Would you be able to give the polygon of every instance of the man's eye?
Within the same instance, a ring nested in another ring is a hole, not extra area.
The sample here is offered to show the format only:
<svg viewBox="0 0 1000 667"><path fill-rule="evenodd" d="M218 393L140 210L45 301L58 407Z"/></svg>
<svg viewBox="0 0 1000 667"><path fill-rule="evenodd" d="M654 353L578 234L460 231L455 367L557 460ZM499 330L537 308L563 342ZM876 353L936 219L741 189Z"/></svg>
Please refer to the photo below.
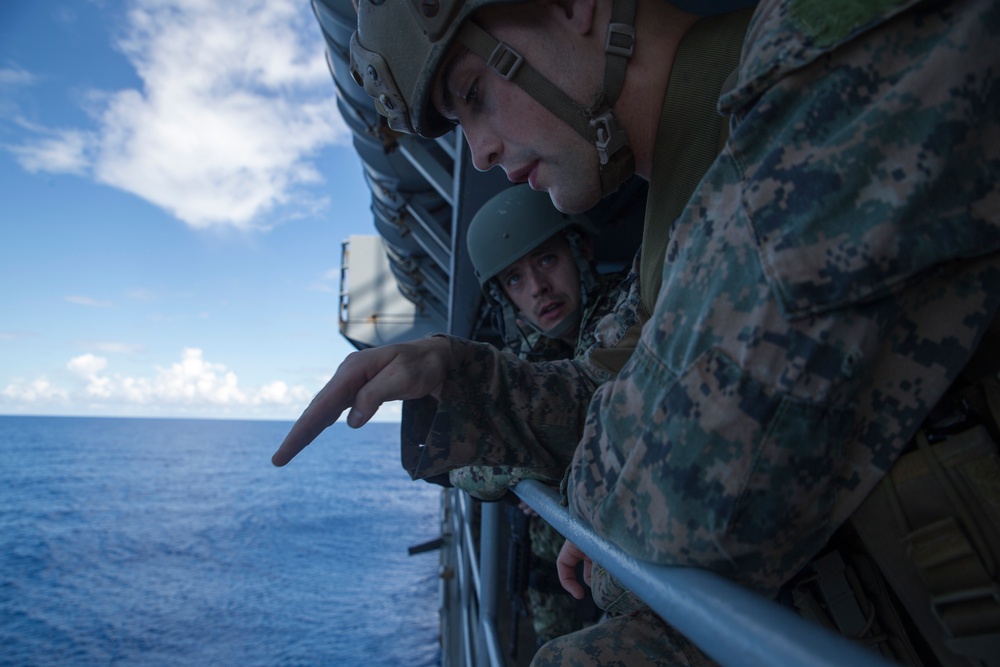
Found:
<svg viewBox="0 0 1000 667"><path fill-rule="evenodd" d="M505 283L508 288L512 288L516 286L520 281L520 276L516 274L509 276L505 279Z"/></svg>
<svg viewBox="0 0 1000 667"><path fill-rule="evenodd" d="M478 101L478 79L475 79L466 93L461 96L464 103L468 106L473 104Z"/></svg>

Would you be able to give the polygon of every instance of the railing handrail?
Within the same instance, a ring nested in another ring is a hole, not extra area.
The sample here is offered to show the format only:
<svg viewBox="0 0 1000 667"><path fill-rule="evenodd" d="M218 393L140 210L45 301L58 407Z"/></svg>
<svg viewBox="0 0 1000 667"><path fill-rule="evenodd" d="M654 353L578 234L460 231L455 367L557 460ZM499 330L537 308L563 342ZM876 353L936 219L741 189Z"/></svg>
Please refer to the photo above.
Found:
<svg viewBox="0 0 1000 667"><path fill-rule="evenodd" d="M663 618L720 664L742 667L767 667L793 665L804 667L892 667L890 663L872 651L806 620L779 604L706 570L656 565L632 557L610 542L596 535L590 527L569 513L554 490L536 481L529 480L520 482L513 490L545 520L633 592L641 591L641 599Z"/></svg>

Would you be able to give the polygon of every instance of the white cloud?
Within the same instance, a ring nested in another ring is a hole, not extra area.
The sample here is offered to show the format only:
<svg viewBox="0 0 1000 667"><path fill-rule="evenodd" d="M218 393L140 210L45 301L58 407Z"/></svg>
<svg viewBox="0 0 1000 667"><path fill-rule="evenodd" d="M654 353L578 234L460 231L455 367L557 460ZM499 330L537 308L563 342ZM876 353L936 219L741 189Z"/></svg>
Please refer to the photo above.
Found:
<svg viewBox="0 0 1000 667"><path fill-rule="evenodd" d="M85 347L92 348L104 353L124 355L132 355L140 352L144 349L143 345L111 341L95 341L80 343L81 347Z"/></svg>
<svg viewBox="0 0 1000 667"><path fill-rule="evenodd" d="M142 302L152 302L157 300L156 294L150 290L143 288L135 288L127 291L126 294L129 298Z"/></svg>
<svg viewBox="0 0 1000 667"><path fill-rule="evenodd" d="M4 86L27 85L32 83L37 79L34 75L26 70L16 66L4 67L0 68L0 86Z"/></svg>
<svg viewBox="0 0 1000 667"><path fill-rule="evenodd" d="M15 380L6 386L0 394L6 399L18 403L34 404L39 402L52 403L60 403L66 401L70 396L65 389L52 385L45 376L41 376L34 380L29 382L21 380Z"/></svg>
<svg viewBox="0 0 1000 667"><path fill-rule="evenodd" d="M391 401L381 405L372 421L400 421L402 416L402 411L403 401Z"/></svg>
<svg viewBox="0 0 1000 667"><path fill-rule="evenodd" d="M314 282L307 286L310 291L314 291L328 293L334 293L338 292L337 288L332 285L318 282Z"/></svg>
<svg viewBox="0 0 1000 667"><path fill-rule="evenodd" d="M310 290L330 293L339 291L339 282L341 275L340 267L326 271L321 277L320 281L312 283L309 287Z"/></svg>
<svg viewBox="0 0 1000 667"><path fill-rule="evenodd" d="M68 302L80 305L106 308L112 306L111 301L103 301L80 295L68 295L63 298Z"/></svg>
<svg viewBox="0 0 1000 667"><path fill-rule="evenodd" d="M291 385L280 379L254 387L241 385L236 373L224 365L206 359L201 348L184 348L179 360L167 366L155 366L148 375L125 375L112 371L108 360L91 352L71 358L66 365L71 381L60 387L43 375L32 381L16 378L0 391L0 413L94 414L99 415L234 417L239 418L296 418L329 378L316 376L315 387ZM402 402L394 401L382 405L374 421L400 421Z"/></svg>
<svg viewBox="0 0 1000 667"><path fill-rule="evenodd" d="M0 340L19 340L32 337L36 335L35 333L24 331L0 331Z"/></svg>
<svg viewBox="0 0 1000 667"><path fill-rule="evenodd" d="M91 134L74 130L41 130L46 136L38 139L30 144L10 148L24 169L33 173L41 171L82 175L89 173L91 158L88 153L92 152L94 138Z"/></svg>
<svg viewBox="0 0 1000 667"><path fill-rule="evenodd" d="M94 377L101 371L107 367L107 359L88 353L71 359L67 364L67 368L72 372L80 376L88 379Z"/></svg>
<svg viewBox="0 0 1000 667"><path fill-rule="evenodd" d="M275 381L261 387L257 393L257 401L260 403L274 403L285 404L289 402L291 392L289 386L283 381Z"/></svg>
<svg viewBox="0 0 1000 667"><path fill-rule="evenodd" d="M148 377L133 377L104 373L107 368L107 360L89 353L71 359L66 367L87 382L81 391L89 399L145 405L156 404L163 406L245 406L268 405L306 405L314 393L301 386L289 387L284 381L275 381L256 388L241 388L237 375L224 365L206 360L200 348L184 348L180 360L165 367L157 366L153 375Z"/></svg>
<svg viewBox="0 0 1000 667"><path fill-rule="evenodd" d="M289 218L319 205L304 188L322 179L310 159L320 148L349 139L349 133L336 108L333 83L325 64L322 39L308 4L297 0L258 0L236 3L217 0L133 0L119 46L142 80L141 88L89 96L97 109L97 129L91 132L72 129L54 130L37 140L14 149L24 169L91 174L95 180L133 193L163 208L194 227L232 226L243 229L265 225L262 216L279 208Z"/></svg>

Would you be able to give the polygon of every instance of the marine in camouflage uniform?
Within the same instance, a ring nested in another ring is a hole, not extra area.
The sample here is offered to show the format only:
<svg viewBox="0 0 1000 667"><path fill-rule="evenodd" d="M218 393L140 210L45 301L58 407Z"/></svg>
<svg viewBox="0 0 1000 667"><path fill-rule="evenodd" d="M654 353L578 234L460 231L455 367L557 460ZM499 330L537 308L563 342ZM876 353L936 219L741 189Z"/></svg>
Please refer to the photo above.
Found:
<svg viewBox="0 0 1000 667"><path fill-rule="evenodd" d="M628 347L627 337L636 333L638 322L644 319L639 286L639 258L638 254L625 280L620 285L620 293L612 312L597 321L589 347L572 359L530 363L490 345L447 336L452 362L439 400L428 398L404 401L401 428L401 455L403 466L414 479L431 479L459 467L472 466L519 469L519 478L496 483L504 489L522 479L529 478L556 485L561 485L584 426L588 402L598 386L612 377L614 368L600 353L607 352L611 360Z"/></svg>
<svg viewBox="0 0 1000 667"><path fill-rule="evenodd" d="M584 255L582 234L595 235L596 227L584 216L568 216L557 211L545 193L537 193L524 184L502 191L485 204L473 219L467 232L469 254L484 292L494 308L500 311L500 324L507 351L529 361L552 360L573 357L574 348L568 341L575 340L575 350L584 352L594 344L596 325L615 306L615 299L622 289L622 273L598 274ZM574 257L580 288L580 308L562 319L555 328L543 331L521 316L498 282L508 264L532 254L551 234L566 233ZM559 586L556 560L565 538L542 518L534 515L527 522L532 562L527 591L533 627L539 645L584 627L577 612L578 602ZM480 500L493 501L505 496L509 488L522 479L533 477L533 471L509 466L468 466L449 471L449 483Z"/></svg>
<svg viewBox="0 0 1000 667"><path fill-rule="evenodd" d="M620 273L604 274L599 276L592 293L594 300L584 312L576 349L576 363L585 368L586 384L595 387L612 377L611 371L591 366L588 361L591 350L597 345L598 325L606 323L608 314L619 306L622 294L638 293L638 271L634 268L625 277ZM493 501L505 495L508 489L523 479L535 479L559 486L565 471L566 465L549 470L531 466L491 463L486 465L472 465L449 470L449 480L451 484L468 492L480 500ZM549 361L532 363L548 366L557 361L559 357L571 357L573 351L566 345L553 344L552 340L536 334L525 338L525 350L512 351L508 348L500 356L505 359L507 354L515 355L518 360L536 359L539 354L544 355ZM415 417L410 405L409 417Z"/></svg>
<svg viewBox="0 0 1000 667"><path fill-rule="evenodd" d="M447 377L437 396L404 405L403 463L416 479L468 465L518 466L554 482L566 465L565 495L572 511L628 553L656 563L708 568L769 596L818 551L878 482L965 364L1000 306L1000 8L995 0L930 1L764 0L755 11L734 85L718 102L731 119L731 136L670 232L658 300L631 359L617 378L594 390L595 352L629 342L634 326L598 326L598 349L586 360L529 364L485 346L451 338ZM536 657L536 664L690 664L705 659L646 610L550 642ZM300 429L308 440L320 418L309 417ZM649 200L656 202L661 179L654 170ZM651 205L646 212L654 224L663 211Z"/></svg>
<svg viewBox="0 0 1000 667"><path fill-rule="evenodd" d="M632 555L657 563L708 568L770 596L820 549L881 478L970 356L1000 303L1000 9L995 1L843 3L762 1L750 27L736 85L719 102L732 119L732 136L672 231L656 308L634 355L618 377L598 389L567 479L566 490L571 510ZM454 438L450 446L430 435L444 450L426 452L410 469L421 477L440 465L485 458L513 463L563 461L567 453L556 437L576 415L581 373L562 368L539 372L505 363L467 343L453 341L454 361L443 396L466 394L444 422ZM545 646L537 664L601 664L621 659L621 633L599 626ZM499 386L515 388L513 401L541 435L538 451L506 451L491 444L505 425L490 424L489 398ZM688 651L664 646L662 664L684 664ZM469 395L471 385L486 388L485 395Z"/></svg>

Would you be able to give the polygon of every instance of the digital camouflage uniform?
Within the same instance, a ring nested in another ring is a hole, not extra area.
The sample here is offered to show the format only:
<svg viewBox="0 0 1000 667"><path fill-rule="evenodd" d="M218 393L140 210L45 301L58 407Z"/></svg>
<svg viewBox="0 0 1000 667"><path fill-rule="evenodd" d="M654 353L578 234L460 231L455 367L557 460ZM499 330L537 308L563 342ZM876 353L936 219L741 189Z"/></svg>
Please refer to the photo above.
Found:
<svg viewBox="0 0 1000 667"><path fill-rule="evenodd" d="M533 565L527 590L533 626L537 639L542 643L580 629L582 625L577 613L578 602L560 587L556 570L556 561L565 538L541 517L532 516L528 525ZM509 466L468 466L449 471L449 482L481 500L491 501L500 499L507 493L508 489L522 479L534 477L531 471ZM583 354L594 345L597 325L603 317L615 308L618 295L635 281L635 274L630 275L624 284L620 273L602 275L591 294L592 301L581 316L581 326L577 341L576 350ZM567 358L574 355L568 344L548 338L535 331L523 338L522 350L510 350L521 358L530 360Z"/></svg>
<svg viewBox="0 0 1000 667"><path fill-rule="evenodd" d="M541 357L550 362L560 358L569 358L576 354L576 358L585 359L596 343L598 327L609 313L614 312L620 307L620 296L628 294L637 278L636 272L632 270L624 280L621 273L599 275L599 280L591 296L592 300L583 312L575 350L560 341L553 341L536 332L526 336L521 350L507 350L522 360L535 360ZM532 469L508 465L481 465L452 469L449 473L449 480L453 485L466 491L480 500L493 501L505 495L508 489L522 479L529 478L558 483L562 476L561 470L556 478L539 475ZM590 380L595 386L611 377L610 373L595 368L589 370Z"/></svg>
<svg viewBox="0 0 1000 667"><path fill-rule="evenodd" d="M731 140L672 232L657 306L632 359L614 382L599 389L567 481L571 508L597 530L635 556L660 563L707 567L770 596L820 548L880 479L967 360L997 309L1000 292L1000 69L1000 6L992 1L956 3L866 3L842 9L831 3L763 2L750 28L737 86L720 101L733 120ZM615 638L575 636L549 646L537 664L606 664L602 652ZM877 4L893 19L865 16Z"/></svg>
<svg viewBox="0 0 1000 667"><path fill-rule="evenodd" d="M881 478L970 356L1000 305L1000 12L997 1L935 2L764 0L750 25L736 86L721 97L720 108L732 118L732 135L672 231L656 308L629 363L616 379L598 388L567 478L566 491L571 510L630 554L655 563L706 567L770 597L823 546ZM546 467L566 459L564 431L580 412L573 402L586 393L579 369L561 367L536 374L493 358L471 344L452 342L455 357L442 398L451 399L463 387L457 411L443 401L435 426L457 435L450 446L428 437L412 471L420 477L446 466L486 459ZM614 652L629 632L610 633L599 626L550 642L536 658L536 665L684 664L691 659L673 631L663 630L659 656L649 644L629 646L647 662ZM489 422L490 397L512 391L532 426ZM538 449L507 452L492 437L508 429L533 431ZM642 635L644 613L615 619Z"/></svg>
<svg viewBox="0 0 1000 667"><path fill-rule="evenodd" d="M489 492L487 487L504 490L523 477L560 485L584 428L587 405L595 389L613 375L610 365L597 352L614 356L626 337L643 317L638 279L639 263L638 254L627 277L619 286L620 295L610 313L598 320L585 352L572 359L530 363L509 352L503 352L491 345L448 336L451 363L439 402L432 398L404 401L401 428L401 459L404 467L414 479L429 479L463 466L477 466L483 473L491 467L498 467L496 476L508 469L517 469L519 477L515 480L499 479L476 490L482 498L495 499L503 493Z"/></svg>

